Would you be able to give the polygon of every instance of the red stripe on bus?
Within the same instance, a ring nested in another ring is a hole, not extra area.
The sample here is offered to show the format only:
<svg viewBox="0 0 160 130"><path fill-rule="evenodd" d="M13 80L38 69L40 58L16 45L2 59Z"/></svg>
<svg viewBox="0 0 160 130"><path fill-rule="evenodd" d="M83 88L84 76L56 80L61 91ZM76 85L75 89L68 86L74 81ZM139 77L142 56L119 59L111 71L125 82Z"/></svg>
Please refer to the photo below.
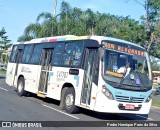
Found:
<svg viewBox="0 0 160 130"><path fill-rule="evenodd" d="M58 40L56 39L50 39L49 42L56 42Z"/></svg>

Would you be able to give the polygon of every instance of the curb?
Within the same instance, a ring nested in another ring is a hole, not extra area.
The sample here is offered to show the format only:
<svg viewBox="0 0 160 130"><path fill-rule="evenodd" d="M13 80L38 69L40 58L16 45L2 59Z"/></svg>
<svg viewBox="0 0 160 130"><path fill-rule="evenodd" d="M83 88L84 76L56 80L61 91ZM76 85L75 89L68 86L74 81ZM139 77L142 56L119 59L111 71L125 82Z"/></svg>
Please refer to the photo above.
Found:
<svg viewBox="0 0 160 130"><path fill-rule="evenodd" d="M152 108L160 111L160 107L152 106L150 107Z"/></svg>
<svg viewBox="0 0 160 130"><path fill-rule="evenodd" d="M7 75L0 74L0 78L5 78L6 76Z"/></svg>

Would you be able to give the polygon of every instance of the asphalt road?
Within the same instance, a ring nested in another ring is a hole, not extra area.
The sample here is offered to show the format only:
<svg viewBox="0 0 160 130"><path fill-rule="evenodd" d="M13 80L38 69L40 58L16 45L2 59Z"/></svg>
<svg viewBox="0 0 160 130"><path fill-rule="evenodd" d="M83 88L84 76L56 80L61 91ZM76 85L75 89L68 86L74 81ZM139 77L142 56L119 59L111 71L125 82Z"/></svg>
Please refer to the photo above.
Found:
<svg viewBox="0 0 160 130"><path fill-rule="evenodd" d="M8 86L5 82L5 78L2 76L0 76L0 121L105 121L112 120L110 121L119 120L143 120L156 121L160 121L160 111L152 108L150 113L148 117L144 115L123 115L107 114L90 111L83 109L81 109L79 113L75 114L68 114L64 111L60 110L58 106L59 102L52 99L44 99L40 98L33 94L28 96L29 97L19 97L16 92L16 88ZM126 130L129 128L119 127L120 128L114 127L90 127L86 128L82 127L75 128L74 126L73 128L67 127L57 127L55 128L41 128L44 129L58 129L67 130L76 129L81 130L85 129L90 130L94 130L105 129L103 130L110 129ZM136 128L138 127L133 127L128 129L133 130L137 130L137 129L141 130L145 129L146 130L150 130L150 129L154 130L158 130L160 128L152 127L153 128L147 127L142 127ZM0 128L0 130L6 130L6 128ZM11 128L16 130L18 128ZM32 129L30 128L25 128L28 129ZM35 127L34 130L36 129ZM38 127L37 130L39 129Z"/></svg>

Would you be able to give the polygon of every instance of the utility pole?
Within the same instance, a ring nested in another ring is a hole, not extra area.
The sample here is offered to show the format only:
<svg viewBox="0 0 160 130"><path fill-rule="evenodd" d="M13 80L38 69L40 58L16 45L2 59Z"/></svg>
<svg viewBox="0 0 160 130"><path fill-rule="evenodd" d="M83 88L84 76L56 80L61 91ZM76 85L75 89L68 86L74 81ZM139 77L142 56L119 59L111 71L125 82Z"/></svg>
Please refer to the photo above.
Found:
<svg viewBox="0 0 160 130"><path fill-rule="evenodd" d="M53 8L53 12L52 25L52 34L50 35L53 35L54 27L53 28L54 24L54 21L56 21L56 10L57 4L57 0L54 0Z"/></svg>
<svg viewBox="0 0 160 130"><path fill-rule="evenodd" d="M54 13L53 14L55 18L56 16L56 10L57 4L57 0L54 0Z"/></svg>

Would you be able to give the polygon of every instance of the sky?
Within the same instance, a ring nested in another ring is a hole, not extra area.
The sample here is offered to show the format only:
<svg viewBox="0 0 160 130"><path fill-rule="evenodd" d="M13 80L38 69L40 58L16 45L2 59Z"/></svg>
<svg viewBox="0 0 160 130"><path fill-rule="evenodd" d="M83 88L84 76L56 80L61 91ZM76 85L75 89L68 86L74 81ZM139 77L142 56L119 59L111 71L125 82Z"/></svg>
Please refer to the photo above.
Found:
<svg viewBox="0 0 160 130"><path fill-rule="evenodd" d="M39 14L43 12L48 12L53 13L54 11L54 0L0 0L0 28L1 30L3 26L4 27L7 33L6 34L11 41L13 43L17 41L18 37L22 36L24 31L25 27L31 23L35 23L38 15ZM82 9L83 11L89 8L95 12L105 13L109 13L113 15L124 16L122 17L131 16L129 17L138 21L140 20L140 16L145 15L145 12L144 7L133 0L64 0L64 1L69 3L71 7L77 7ZM57 0L57 15L60 9L60 4L61 4L63 0ZM144 2L144 0L137 0L140 2Z"/></svg>

